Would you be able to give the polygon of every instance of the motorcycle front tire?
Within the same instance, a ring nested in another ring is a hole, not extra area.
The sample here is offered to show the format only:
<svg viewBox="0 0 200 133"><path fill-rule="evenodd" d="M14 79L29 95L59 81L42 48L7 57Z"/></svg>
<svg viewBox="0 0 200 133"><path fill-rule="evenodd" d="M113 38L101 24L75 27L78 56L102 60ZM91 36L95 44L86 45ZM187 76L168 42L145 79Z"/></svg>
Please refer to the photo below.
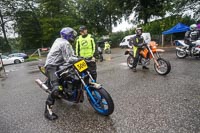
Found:
<svg viewBox="0 0 200 133"><path fill-rule="evenodd" d="M184 51L176 50L176 54L177 58L181 59L186 58L187 54L186 51L182 52Z"/></svg>
<svg viewBox="0 0 200 133"><path fill-rule="evenodd" d="M157 61L159 64L159 65L163 66L162 65L166 67L166 71L163 72L159 69L162 69L157 67L159 66L157 66L155 62L154 64L154 68L156 72L160 75L167 75L171 70L171 66L170 62L162 58L158 58Z"/></svg>
<svg viewBox="0 0 200 133"><path fill-rule="evenodd" d="M114 104L112 99L110 95L105 89L101 87L100 89L96 89L92 87L90 87L90 91L92 95L95 100L95 103L93 102L88 94L87 95L89 101L94 110L98 113L105 116L108 116L112 114L114 110Z"/></svg>

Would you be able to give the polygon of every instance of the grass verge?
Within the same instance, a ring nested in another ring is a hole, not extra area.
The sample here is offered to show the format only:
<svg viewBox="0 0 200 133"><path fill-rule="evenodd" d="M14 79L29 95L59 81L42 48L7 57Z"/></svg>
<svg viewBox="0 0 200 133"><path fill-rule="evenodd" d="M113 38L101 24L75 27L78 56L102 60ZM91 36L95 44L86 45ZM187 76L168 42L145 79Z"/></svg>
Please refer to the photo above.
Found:
<svg viewBox="0 0 200 133"><path fill-rule="evenodd" d="M32 57L27 58L29 59L25 59L25 63L26 62L36 61L40 58L36 56Z"/></svg>

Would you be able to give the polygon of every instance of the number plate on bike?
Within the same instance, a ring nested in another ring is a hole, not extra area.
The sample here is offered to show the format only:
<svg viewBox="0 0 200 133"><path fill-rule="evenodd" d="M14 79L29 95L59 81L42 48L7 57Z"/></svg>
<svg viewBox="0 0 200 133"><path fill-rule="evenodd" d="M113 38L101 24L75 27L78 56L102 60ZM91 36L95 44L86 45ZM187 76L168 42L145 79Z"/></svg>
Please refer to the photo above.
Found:
<svg viewBox="0 0 200 133"><path fill-rule="evenodd" d="M81 61L75 63L74 65L76 69L80 72L82 72L88 68L87 64L86 64L85 60L81 60Z"/></svg>

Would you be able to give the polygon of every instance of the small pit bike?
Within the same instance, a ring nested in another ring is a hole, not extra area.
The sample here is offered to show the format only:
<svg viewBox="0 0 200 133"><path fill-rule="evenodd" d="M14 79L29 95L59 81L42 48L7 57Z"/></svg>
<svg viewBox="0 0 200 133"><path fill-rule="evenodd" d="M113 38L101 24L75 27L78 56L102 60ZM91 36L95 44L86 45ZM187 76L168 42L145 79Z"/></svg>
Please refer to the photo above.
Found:
<svg viewBox="0 0 200 133"><path fill-rule="evenodd" d="M164 52L164 50L162 49L157 49L157 45L159 45L155 43L157 42L151 41L148 45L144 46L146 47L142 49L144 50L141 50L139 54L140 54L141 65L139 62L138 65L147 66L150 64L150 60L153 60L154 62L154 68L156 72L160 75L166 75L170 72L171 68L171 66L170 62L160 57L160 52ZM125 55L128 55L127 60L127 64L130 69L134 68L133 67L134 57L133 58L134 53L132 49L128 49L125 51ZM149 58L147 57L148 53L149 52L150 52L150 56Z"/></svg>
<svg viewBox="0 0 200 133"><path fill-rule="evenodd" d="M101 84L96 83L89 72L87 63L91 61L82 58L76 57L70 57L70 58L69 62L59 67L59 70L55 73L59 80L59 85L60 83L59 90L59 98L72 102L77 103L83 102L84 100L84 92L86 92L87 97L89 101L89 102L96 112L97 112L102 115L107 116L111 115L113 113L114 109L114 104L112 99L109 93L103 88ZM47 78L46 82L42 82L39 78L34 81L46 92L51 94L51 90L52 86L48 78ZM43 65L39 65L39 70L47 77L44 66Z"/></svg>

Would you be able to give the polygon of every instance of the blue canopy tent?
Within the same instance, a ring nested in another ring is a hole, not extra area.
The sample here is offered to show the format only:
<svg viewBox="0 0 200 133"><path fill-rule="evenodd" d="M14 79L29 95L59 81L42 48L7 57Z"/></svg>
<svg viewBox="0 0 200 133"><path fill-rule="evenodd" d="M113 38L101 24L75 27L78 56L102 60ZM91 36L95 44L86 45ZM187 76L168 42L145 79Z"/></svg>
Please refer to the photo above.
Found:
<svg viewBox="0 0 200 133"><path fill-rule="evenodd" d="M184 32L188 31L189 30L189 26L186 25L181 23L176 24L174 27L173 27L170 29L161 33L164 34L162 35L162 45L163 45L164 39L164 37L163 35L171 34L175 33ZM172 35L171 37L171 43L172 41Z"/></svg>

